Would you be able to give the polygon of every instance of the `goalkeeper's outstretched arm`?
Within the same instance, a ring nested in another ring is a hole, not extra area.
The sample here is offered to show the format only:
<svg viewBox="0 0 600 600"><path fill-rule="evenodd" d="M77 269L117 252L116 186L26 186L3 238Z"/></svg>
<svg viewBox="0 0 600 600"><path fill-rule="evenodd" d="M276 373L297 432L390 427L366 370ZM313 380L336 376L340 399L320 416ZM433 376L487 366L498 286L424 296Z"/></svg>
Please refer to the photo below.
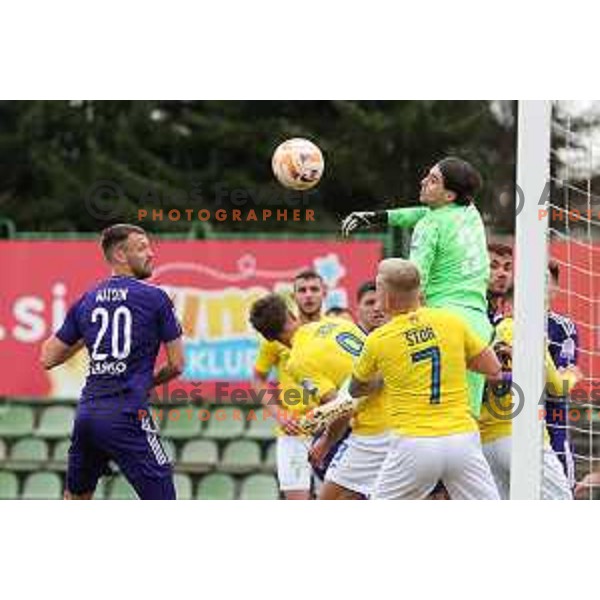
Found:
<svg viewBox="0 0 600 600"><path fill-rule="evenodd" d="M358 230L363 229L368 229L376 225L383 226L389 225L404 228L411 228L415 226L417 222L429 212L429 209L425 207L408 207L395 209L378 211L362 211L354 212L343 219L341 226L342 234L348 236Z"/></svg>

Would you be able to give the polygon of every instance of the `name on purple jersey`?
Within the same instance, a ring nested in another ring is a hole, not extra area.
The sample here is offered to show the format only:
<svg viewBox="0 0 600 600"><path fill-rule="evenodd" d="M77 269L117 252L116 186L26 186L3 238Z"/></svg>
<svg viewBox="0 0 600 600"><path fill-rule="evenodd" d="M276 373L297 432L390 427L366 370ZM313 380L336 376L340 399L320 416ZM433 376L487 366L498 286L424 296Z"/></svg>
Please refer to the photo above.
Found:
<svg viewBox="0 0 600 600"><path fill-rule="evenodd" d="M171 301L165 292L157 287L129 277L115 276L101 282L83 295L70 309L62 326L56 334L65 344L72 345L83 339L90 356L87 380L82 395L82 403L101 397L119 399L126 398L128 408L145 403L152 386L154 367L161 343L167 343L181 336L181 327L175 315Z"/></svg>
<svg viewBox="0 0 600 600"><path fill-rule="evenodd" d="M127 302L128 289L126 288L104 288L96 292L96 302Z"/></svg>

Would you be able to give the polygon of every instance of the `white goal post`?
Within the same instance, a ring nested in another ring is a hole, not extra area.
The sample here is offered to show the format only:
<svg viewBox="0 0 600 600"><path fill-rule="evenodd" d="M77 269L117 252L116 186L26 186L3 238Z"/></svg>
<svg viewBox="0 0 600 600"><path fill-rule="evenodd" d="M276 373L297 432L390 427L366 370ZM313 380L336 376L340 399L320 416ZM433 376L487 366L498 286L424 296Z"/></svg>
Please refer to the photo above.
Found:
<svg viewBox="0 0 600 600"><path fill-rule="evenodd" d="M548 200L545 187L549 179L551 119L551 101L518 101L517 161L517 183L522 191L522 197L515 193L517 206L521 206L516 222L515 246L514 313L513 380L516 384L515 391L521 389L524 401L522 409L513 418L510 499L539 499L541 491L544 423L539 414L544 407L538 403L543 396L545 384L545 372L544 361L546 346L546 294L548 255L547 242L548 220L547 216ZM515 393L513 402L518 403L519 395ZM545 204L539 204L541 197Z"/></svg>

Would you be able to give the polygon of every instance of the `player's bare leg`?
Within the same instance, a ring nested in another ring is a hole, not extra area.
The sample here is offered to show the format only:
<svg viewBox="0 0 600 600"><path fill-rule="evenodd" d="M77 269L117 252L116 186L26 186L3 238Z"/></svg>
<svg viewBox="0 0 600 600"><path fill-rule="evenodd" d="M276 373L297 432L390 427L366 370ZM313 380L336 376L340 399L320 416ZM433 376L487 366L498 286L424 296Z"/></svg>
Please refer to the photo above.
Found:
<svg viewBox="0 0 600 600"><path fill-rule="evenodd" d="M284 491L284 496L286 500L311 500L311 495L309 490L296 490L294 491Z"/></svg>
<svg viewBox="0 0 600 600"><path fill-rule="evenodd" d="M331 481L325 481L322 486L318 496L318 500L360 500L365 499L363 495L343 487Z"/></svg>

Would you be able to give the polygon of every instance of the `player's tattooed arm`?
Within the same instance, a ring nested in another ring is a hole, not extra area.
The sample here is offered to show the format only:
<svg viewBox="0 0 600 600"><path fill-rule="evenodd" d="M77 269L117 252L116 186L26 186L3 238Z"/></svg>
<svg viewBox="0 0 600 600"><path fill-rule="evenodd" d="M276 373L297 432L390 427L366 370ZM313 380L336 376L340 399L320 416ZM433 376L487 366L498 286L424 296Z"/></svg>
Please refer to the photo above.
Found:
<svg viewBox="0 0 600 600"><path fill-rule="evenodd" d="M167 362L163 365L154 373L153 384L155 386L161 385L179 376L183 373L185 363L184 358L183 345L180 337L165 344L165 348L167 357Z"/></svg>
<svg viewBox="0 0 600 600"><path fill-rule="evenodd" d="M348 390L350 395L355 398L361 397L367 395L375 389L377 389L376 385L379 385L380 379L375 379L371 381L361 381L353 376Z"/></svg>
<svg viewBox="0 0 600 600"><path fill-rule="evenodd" d="M377 375L371 379L368 383L368 394L375 393L379 391L384 387L384 383L382 375Z"/></svg>
<svg viewBox="0 0 600 600"><path fill-rule="evenodd" d="M325 435L329 442L331 447L339 441L350 425L352 415L348 414L344 416L337 419L331 423L327 428Z"/></svg>
<svg viewBox="0 0 600 600"><path fill-rule="evenodd" d="M40 360L44 369L49 370L64 363L80 350L84 345L83 339L81 339L73 345L66 344L55 336L52 336L42 344Z"/></svg>
<svg viewBox="0 0 600 600"><path fill-rule="evenodd" d="M347 415L337 419L329 424L321 436L314 442L309 450L309 462L316 468L322 468L322 462L338 440L339 440L347 429L350 423L351 417Z"/></svg>

